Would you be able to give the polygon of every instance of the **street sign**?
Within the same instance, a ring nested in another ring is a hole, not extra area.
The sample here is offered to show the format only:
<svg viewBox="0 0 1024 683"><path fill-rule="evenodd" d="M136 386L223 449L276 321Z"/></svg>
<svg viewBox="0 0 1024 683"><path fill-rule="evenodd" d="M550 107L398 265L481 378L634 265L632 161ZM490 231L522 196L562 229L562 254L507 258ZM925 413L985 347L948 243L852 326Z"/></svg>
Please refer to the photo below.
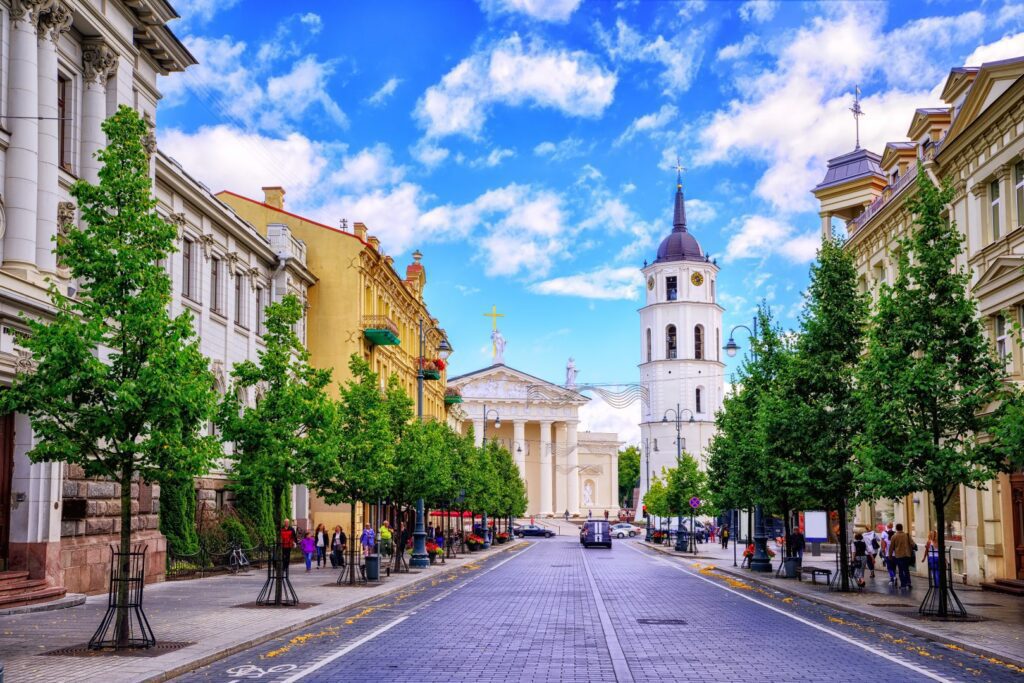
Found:
<svg viewBox="0 0 1024 683"><path fill-rule="evenodd" d="M692 497L690 500L690 504L691 508L696 509L700 506L701 502L700 498L696 497Z"/></svg>

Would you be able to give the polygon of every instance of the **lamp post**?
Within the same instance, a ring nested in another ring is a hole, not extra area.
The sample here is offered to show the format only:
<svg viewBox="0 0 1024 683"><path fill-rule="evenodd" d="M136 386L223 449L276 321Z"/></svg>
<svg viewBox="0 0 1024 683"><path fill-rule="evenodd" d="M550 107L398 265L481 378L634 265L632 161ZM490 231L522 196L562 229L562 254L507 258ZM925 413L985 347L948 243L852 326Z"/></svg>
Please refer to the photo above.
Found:
<svg viewBox="0 0 1024 683"><path fill-rule="evenodd" d="M666 410L662 422L666 424L669 420L669 415L674 415L674 419L677 435L676 441L677 449L677 458L676 458L677 470L681 465L682 444L681 435L682 413L690 413L689 422L693 423L695 420L693 413L688 409L681 409L678 402L676 408ZM686 548L682 541L682 523L683 519L682 514L682 509L677 512L677 530L675 550L684 552ZM690 532L692 535L692 527Z"/></svg>
<svg viewBox="0 0 1024 683"><path fill-rule="evenodd" d="M486 403L483 407L482 442L482 447L486 449L486 430L487 420L492 412L494 415L496 429L500 429L501 424L500 419L500 415L496 409L487 410ZM484 540L483 547L485 549L490 548L491 542L488 525L487 513L485 509L482 514L483 536Z"/></svg>
<svg viewBox="0 0 1024 683"><path fill-rule="evenodd" d="M424 358L426 342L425 336L427 331L435 331L443 336L436 350L439 359L446 360L451 353L452 349L447 339L439 328L432 327L425 330L422 316L419 320L419 355L417 375L417 412L418 418L422 423L423 417ZM413 536L414 541L413 552L410 562L410 567L421 568L429 567L429 558L425 547L426 537L424 514L424 501L422 497L417 499L415 524Z"/></svg>
<svg viewBox="0 0 1024 683"><path fill-rule="evenodd" d="M764 529L764 512L762 504L756 503L754 509L754 554L750 562L751 571L771 572L771 561L767 553L767 536ZM733 335L737 329L744 329L752 340L756 339L758 332L758 322L756 316L753 321L753 329L743 325L736 325L730 332L728 341L724 348L729 357L735 357L740 347L735 341ZM757 359L756 352L752 347L751 354Z"/></svg>
<svg viewBox="0 0 1024 683"><path fill-rule="evenodd" d="M645 493L650 491L650 470L649 461L650 455L649 444L649 438L644 438L645 482L646 480ZM640 501L645 514L645 542L651 542L653 532L650 515L646 510L646 505L642 500Z"/></svg>

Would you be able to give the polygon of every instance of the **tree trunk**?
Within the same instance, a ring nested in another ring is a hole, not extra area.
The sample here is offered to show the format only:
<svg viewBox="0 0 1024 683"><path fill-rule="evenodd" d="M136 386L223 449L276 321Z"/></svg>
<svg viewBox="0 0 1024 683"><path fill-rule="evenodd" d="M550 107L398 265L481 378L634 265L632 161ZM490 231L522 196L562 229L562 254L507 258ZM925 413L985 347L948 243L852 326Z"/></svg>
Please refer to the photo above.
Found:
<svg viewBox="0 0 1024 683"><path fill-rule="evenodd" d="M840 589L845 592L850 590L849 559L849 545L847 523L847 516L846 501L845 498L840 500L838 508L839 520L840 575Z"/></svg>
<svg viewBox="0 0 1024 683"><path fill-rule="evenodd" d="M935 508L937 532L937 548L938 554L937 561L938 581L937 590L939 591L938 616L944 618L948 616L948 605L945 541L945 505L946 497L940 490L934 490L932 494L933 504ZM931 574L926 555L925 562L925 572L930 584Z"/></svg>
<svg viewBox="0 0 1024 683"><path fill-rule="evenodd" d="M357 538L355 534L356 530L355 519L356 501L353 499L350 504L351 511L350 520L350 531L349 542L350 548L349 552L350 556L350 562L349 567L350 577L349 584L355 586L356 559L357 561L356 550Z"/></svg>
<svg viewBox="0 0 1024 683"><path fill-rule="evenodd" d="M274 605L281 605L283 594L283 578L288 568L290 557L286 557L281 534L282 526L282 512L284 492L283 484L277 483L271 485L271 495L273 507L273 514L276 537L275 544L278 565L274 589Z"/></svg>
<svg viewBox="0 0 1024 683"><path fill-rule="evenodd" d="M133 460L126 456L121 466L120 481L120 516L121 520L119 570L121 580L117 587L117 603L118 607L115 629L118 647L128 647L131 635L129 610L127 606L129 595L129 582L131 567L131 483L133 471Z"/></svg>
<svg viewBox="0 0 1024 683"><path fill-rule="evenodd" d="M792 525L791 518L791 510L787 509L784 513L784 530L783 547L784 549L783 558L792 557L794 554L790 542Z"/></svg>
<svg viewBox="0 0 1024 683"><path fill-rule="evenodd" d="M393 565L393 571L397 574L400 570L402 553L404 553L404 547L399 548L403 542L403 516L400 511L396 516L396 529L393 535L394 543L394 548L392 561Z"/></svg>

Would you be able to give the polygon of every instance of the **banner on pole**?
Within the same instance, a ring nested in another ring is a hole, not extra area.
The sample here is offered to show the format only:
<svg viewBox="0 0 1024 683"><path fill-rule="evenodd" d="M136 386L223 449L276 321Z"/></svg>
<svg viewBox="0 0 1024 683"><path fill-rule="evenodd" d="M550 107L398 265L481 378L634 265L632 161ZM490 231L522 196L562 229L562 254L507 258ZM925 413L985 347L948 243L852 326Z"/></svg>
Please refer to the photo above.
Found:
<svg viewBox="0 0 1024 683"><path fill-rule="evenodd" d="M828 542L828 514L824 511L804 511L805 537L806 542Z"/></svg>

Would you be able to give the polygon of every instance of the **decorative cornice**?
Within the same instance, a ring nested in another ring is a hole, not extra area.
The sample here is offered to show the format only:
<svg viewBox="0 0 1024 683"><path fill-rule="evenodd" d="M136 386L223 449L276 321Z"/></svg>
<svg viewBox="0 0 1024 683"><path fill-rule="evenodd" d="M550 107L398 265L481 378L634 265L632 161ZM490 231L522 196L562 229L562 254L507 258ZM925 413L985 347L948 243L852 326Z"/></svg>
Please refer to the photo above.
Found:
<svg viewBox="0 0 1024 683"><path fill-rule="evenodd" d="M186 217L184 212L175 212L169 214L168 218L170 223L171 223L176 227L178 240L182 239L184 234L184 229L186 222Z"/></svg>
<svg viewBox="0 0 1024 683"><path fill-rule="evenodd" d="M212 252L212 248L215 242L213 235L207 234L201 234L196 238L201 245L203 250L204 258L208 260L211 258Z"/></svg>
<svg viewBox="0 0 1024 683"><path fill-rule="evenodd" d="M256 267L252 267L248 269L248 274L250 281L251 290L255 292L257 288L258 282L261 275L260 270Z"/></svg>
<svg viewBox="0 0 1024 683"><path fill-rule="evenodd" d="M106 85L107 80L115 74L118 66L118 55L105 43L100 40L91 39L83 42L83 54L82 58L85 83L98 83L102 86Z"/></svg>
<svg viewBox="0 0 1024 683"><path fill-rule="evenodd" d="M11 11L11 17L13 22L25 20L38 30L37 23L38 15L48 9L55 4L56 0L13 0Z"/></svg>
<svg viewBox="0 0 1024 683"><path fill-rule="evenodd" d="M36 368L36 363L30 350L19 348L16 351L16 358L14 366L16 374L29 374L34 372Z"/></svg>
<svg viewBox="0 0 1024 683"><path fill-rule="evenodd" d="M72 202L68 201L59 201L57 209L57 221L58 233L61 235L67 235L74 223L76 205Z"/></svg>
<svg viewBox="0 0 1024 683"><path fill-rule="evenodd" d="M69 31L74 17L68 7L62 3L52 2L46 10L37 11L35 15L37 34L40 40L49 40L54 43L58 42L61 35Z"/></svg>
<svg viewBox="0 0 1024 683"><path fill-rule="evenodd" d="M241 257L238 252L233 251L227 253L225 257L227 262L229 266L230 273L233 277L235 274L235 270L239 264L243 262Z"/></svg>

